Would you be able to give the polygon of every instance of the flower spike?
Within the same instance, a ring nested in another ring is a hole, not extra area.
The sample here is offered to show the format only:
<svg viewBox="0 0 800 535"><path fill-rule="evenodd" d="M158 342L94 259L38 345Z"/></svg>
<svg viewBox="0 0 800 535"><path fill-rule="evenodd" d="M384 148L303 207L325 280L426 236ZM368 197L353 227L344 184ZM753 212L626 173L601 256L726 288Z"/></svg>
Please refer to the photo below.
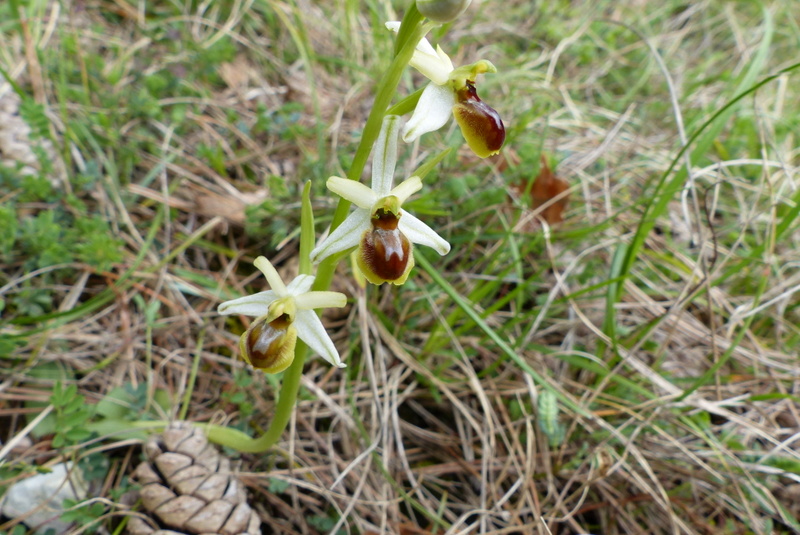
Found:
<svg viewBox="0 0 800 535"><path fill-rule="evenodd" d="M342 307L346 304L346 296L338 292L324 291L310 291L315 277L301 274L286 286L272 264L264 256L259 256L253 263L265 276L270 286L270 290L224 302L218 306L218 312L223 315L238 314L256 317L240 339L240 348L243 358L254 367L262 370L266 373L277 373L286 369L293 361L296 342L298 336L313 351L319 354L334 366L345 368L334 345L313 308Z"/></svg>
<svg viewBox="0 0 800 535"><path fill-rule="evenodd" d="M450 59L438 46L435 50L424 37L417 46L409 64L431 81L421 95L414 112L404 127L402 133L403 140L408 143L415 141L419 136L439 129L445 125L451 116L455 118L467 143L474 153L482 158L497 154L501 149L505 139L505 129L499 114L478 97L475 85L478 74L495 73L496 69L490 62L482 60L470 65L454 68ZM385 27L397 33L400 22L387 22Z"/></svg>
<svg viewBox="0 0 800 535"><path fill-rule="evenodd" d="M414 264L413 243L431 247L444 256L450 249L450 244L419 219L402 209L402 204L412 195L422 188L421 178L413 176L393 188L394 174L397 158L397 142L400 118L391 114L384 118L381 131L374 147L371 189L358 182L338 177L330 177L327 182L328 189L354 204L356 208L329 237L311 252L311 261L317 262L325 258L357 247L357 265L368 281L374 284L386 282L399 285L405 282Z"/></svg>

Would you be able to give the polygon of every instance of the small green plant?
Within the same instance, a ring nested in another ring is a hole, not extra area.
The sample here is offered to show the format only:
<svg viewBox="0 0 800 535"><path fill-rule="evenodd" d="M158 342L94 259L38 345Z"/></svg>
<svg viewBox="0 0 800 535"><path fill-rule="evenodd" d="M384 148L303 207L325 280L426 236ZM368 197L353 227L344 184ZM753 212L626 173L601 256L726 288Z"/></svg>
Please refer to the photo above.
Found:
<svg viewBox="0 0 800 535"><path fill-rule="evenodd" d="M100 519L104 514L106 510L105 504L95 501L86 502L70 499L64 499L63 506L65 511L60 517L62 521L72 523L82 527L83 533L93 534L97 532L101 525Z"/></svg>
<svg viewBox="0 0 800 535"><path fill-rule="evenodd" d="M88 481L102 481L108 472L110 462L108 457L102 453L98 452L95 452L88 455L81 456L78 462L78 465L84 478Z"/></svg>
<svg viewBox="0 0 800 535"><path fill-rule="evenodd" d="M551 447L557 447L564 441L565 431L563 424L559 420L559 412L558 401L554 393L548 390L544 390L539 393L538 402L539 426L545 434Z"/></svg>
<svg viewBox="0 0 800 535"><path fill-rule="evenodd" d="M239 370L234 373L234 384L237 388L233 391L227 392L223 392L221 396L224 401L233 405L237 406L239 413L244 421L253 413L253 403L248 399L247 394L244 390L252 384L253 380L252 374L244 370Z"/></svg>
<svg viewBox="0 0 800 535"><path fill-rule="evenodd" d="M92 211L77 193L67 198L67 203L59 203L60 193L45 175L25 175L0 164L0 191L14 191L13 201L0 202L0 262L8 266L19 266L24 273L59 265L79 263L99 272L109 271L123 259L124 243L114 235L107 221L99 215L88 215ZM38 276L26 279L7 294L7 313L11 316L35 317L52 312L57 302L54 284L76 279L80 270L68 265L57 272L47 270ZM92 166L88 166L86 175L75 183L79 186L91 183ZM47 160L47 156L39 155L39 161ZM5 282L0 273L0 285ZM48 209L38 209L44 205Z"/></svg>
<svg viewBox="0 0 800 535"><path fill-rule="evenodd" d="M53 406L55 415L55 435L52 441L53 448L60 448L76 444L89 438L92 433L85 427L94 413L92 406L87 405L84 396L78 394L77 384L71 384L65 388L62 382L58 381L54 386L53 393L50 398L50 402Z"/></svg>
<svg viewBox="0 0 800 535"><path fill-rule="evenodd" d="M339 519L334 516L318 515L309 516L308 522L311 526L316 528L321 532L330 533L333 528L337 525ZM347 532L340 527L335 533L335 535L343 535Z"/></svg>
<svg viewBox="0 0 800 535"><path fill-rule="evenodd" d="M269 491L274 494L282 494L288 490L291 486L288 482L275 478L269 478Z"/></svg>

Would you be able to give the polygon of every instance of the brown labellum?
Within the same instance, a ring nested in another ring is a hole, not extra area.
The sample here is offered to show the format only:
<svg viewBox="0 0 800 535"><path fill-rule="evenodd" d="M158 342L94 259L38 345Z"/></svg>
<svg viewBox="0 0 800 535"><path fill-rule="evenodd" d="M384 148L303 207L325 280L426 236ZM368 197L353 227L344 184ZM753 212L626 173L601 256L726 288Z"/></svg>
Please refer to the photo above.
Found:
<svg viewBox="0 0 800 535"><path fill-rule="evenodd" d="M286 368L293 359L296 342L296 331L284 314L269 323L262 317L255 320L242 337L240 344L240 348L244 356L253 367L264 370L268 373L276 373Z"/></svg>
<svg viewBox="0 0 800 535"><path fill-rule="evenodd" d="M374 284L379 284L383 282L394 282L406 275L410 267L409 263L412 245L406 237L397 227L399 217L384 210L379 210L372 220L373 230L365 232L361 242L359 260L359 266L367 279Z"/></svg>
<svg viewBox="0 0 800 535"><path fill-rule="evenodd" d="M505 130L504 125L498 113L479 98L473 84L467 80L466 87L458 92L458 101L453 107L454 116L460 127L466 141L474 153L480 157L484 158L498 153L502 147L505 139Z"/></svg>

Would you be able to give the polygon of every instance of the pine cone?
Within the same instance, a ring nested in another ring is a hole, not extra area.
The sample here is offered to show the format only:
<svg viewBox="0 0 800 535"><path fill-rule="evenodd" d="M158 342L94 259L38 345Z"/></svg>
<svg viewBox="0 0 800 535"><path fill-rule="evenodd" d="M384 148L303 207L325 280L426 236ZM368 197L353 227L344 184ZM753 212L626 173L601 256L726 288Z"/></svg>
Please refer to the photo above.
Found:
<svg viewBox="0 0 800 535"><path fill-rule="evenodd" d="M261 535L259 518L247 503L247 496L243 485L230 470L230 460L222 456L213 445L209 444L203 432L184 421L170 425L161 436L155 436L146 443L144 450L148 460L139 465L133 475L142 486L140 493L144 511L150 518L148 522L140 517L131 517L127 526L128 535Z"/></svg>

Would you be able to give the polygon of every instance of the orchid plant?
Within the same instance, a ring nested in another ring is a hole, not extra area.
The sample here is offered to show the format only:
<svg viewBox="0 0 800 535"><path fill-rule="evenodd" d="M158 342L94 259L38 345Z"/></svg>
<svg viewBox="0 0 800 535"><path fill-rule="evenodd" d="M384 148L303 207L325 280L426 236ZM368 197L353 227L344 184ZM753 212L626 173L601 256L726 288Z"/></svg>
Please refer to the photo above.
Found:
<svg viewBox="0 0 800 535"><path fill-rule="evenodd" d="M450 244L427 224L403 209L403 203L424 188L420 176L412 176L394 186L394 178L399 151L398 136L408 143L416 142L423 134L442 128L453 115L471 151L482 158L498 153L506 139L504 125L497 112L479 99L475 87L479 75L497 71L490 62L483 60L457 68L438 45L435 49L424 36L435 25L450 22L466 10L472 0L416 0L408 9L402 22L387 22L386 27L398 34L393 60L377 85L376 97L347 177L331 176L326 187L340 198L327 238L314 247L314 232L308 183L304 191L300 247L300 274L286 285L273 265L261 255L253 263L265 276L271 289L223 302L218 309L219 314L256 317L240 337L240 352L247 363L267 373L284 372L279 400L270 427L264 435L254 439L232 428L210 425L205 427L211 440L247 452L265 451L278 441L293 411L306 354L310 349L338 368L345 365L314 309L345 306L345 294L327 291L337 263L349 251L355 251L356 267L370 283L401 285L407 280L414 265L413 244L424 245L445 256L450 250ZM409 64L430 81L421 93L416 93L390 108L402 74ZM360 178L370 152L373 153L371 187L361 184ZM404 125L401 115L415 102L415 109ZM351 202L356 208L348 214Z"/></svg>

